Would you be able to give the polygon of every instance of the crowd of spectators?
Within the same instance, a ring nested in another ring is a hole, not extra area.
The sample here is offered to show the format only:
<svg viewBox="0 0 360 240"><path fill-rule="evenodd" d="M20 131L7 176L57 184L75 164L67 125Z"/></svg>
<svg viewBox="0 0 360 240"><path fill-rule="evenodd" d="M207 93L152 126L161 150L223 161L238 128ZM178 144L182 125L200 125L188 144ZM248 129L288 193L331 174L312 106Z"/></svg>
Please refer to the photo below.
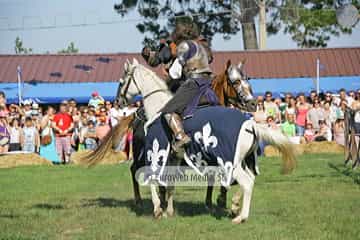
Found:
<svg viewBox="0 0 360 240"><path fill-rule="evenodd" d="M50 160L55 163L66 163L70 162L70 155L75 151L86 149L93 150L99 145L110 129L120 122L123 117L127 116L136 110L141 104L141 97L137 95L129 106L124 107L117 102L105 101L97 92L93 92L88 104L86 105L80 105L73 99L65 100L56 108L52 106L40 105L25 99L21 106L13 104L6 104L6 98L4 92L0 92L0 153L22 151L39 154L43 157ZM122 152L126 147L128 137L120 143L117 150Z"/></svg>
<svg viewBox="0 0 360 240"><path fill-rule="evenodd" d="M87 105L78 105L75 99L63 100L57 110L52 106L40 105L27 100L23 102L21 106L13 104L6 104L6 98L4 93L0 91L0 153L19 151L37 153L55 163L68 163L72 152L86 149L93 150L98 146L109 131L122 120L122 118L131 114L141 105L142 100L140 96L135 97L129 106L122 106L117 102L105 101L97 92L93 93ZM274 98L271 92L266 92L264 96L257 96L257 111L252 115L255 121L281 131L295 143L306 143L314 141L333 141L344 146L344 110L348 107L358 110L360 109L360 91L351 91L347 93L343 88L337 93L328 92L319 95L313 90L307 98L303 93L296 96L289 93L282 98ZM127 148L126 144L130 144L128 136L118 145L117 151L122 151ZM354 119L360 124L360 110Z"/></svg>
<svg viewBox="0 0 360 240"><path fill-rule="evenodd" d="M254 118L256 122L268 125L271 128L280 130L286 135L295 143L306 143L314 141L334 141L339 144L344 145L345 140L344 131L344 112L347 107L351 108L355 110L360 110L360 90L347 92L341 88L338 93L333 93L329 92L319 95L313 90L307 98L304 93L295 96L290 93L286 94L283 98L273 98L272 92L266 92L264 96L257 96L257 110L254 114ZM355 114L355 122L360 122L360 113Z"/></svg>

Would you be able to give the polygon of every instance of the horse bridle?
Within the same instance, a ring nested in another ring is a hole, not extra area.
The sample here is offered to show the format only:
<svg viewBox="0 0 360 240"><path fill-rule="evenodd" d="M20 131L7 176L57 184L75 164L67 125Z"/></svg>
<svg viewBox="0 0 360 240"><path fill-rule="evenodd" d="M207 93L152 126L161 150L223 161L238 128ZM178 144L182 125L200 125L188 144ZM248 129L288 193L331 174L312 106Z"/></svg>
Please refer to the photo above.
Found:
<svg viewBox="0 0 360 240"><path fill-rule="evenodd" d="M244 100L246 97L242 91L239 93L235 87L234 84L238 82L242 83L241 82L241 80L239 80L231 81L230 77L226 74L227 81L230 86L235 90L236 94L236 98L232 97L227 97L229 101L229 102L241 110L245 111L247 110L245 104L246 106L246 101ZM241 76L244 76L244 75L241 71ZM248 79L246 75L245 76Z"/></svg>
<svg viewBox="0 0 360 240"><path fill-rule="evenodd" d="M133 75L136 66L135 66L128 75L129 79L130 78L127 82L123 93L120 94L120 97L124 99L126 102L128 101L126 97L126 95L128 91L130 85L133 80L135 86L137 90L137 95L141 95L142 93L139 86L136 81ZM142 99L144 100L154 94L159 92L163 92L167 91L163 89L158 89L153 91L152 91L144 96L143 97Z"/></svg>

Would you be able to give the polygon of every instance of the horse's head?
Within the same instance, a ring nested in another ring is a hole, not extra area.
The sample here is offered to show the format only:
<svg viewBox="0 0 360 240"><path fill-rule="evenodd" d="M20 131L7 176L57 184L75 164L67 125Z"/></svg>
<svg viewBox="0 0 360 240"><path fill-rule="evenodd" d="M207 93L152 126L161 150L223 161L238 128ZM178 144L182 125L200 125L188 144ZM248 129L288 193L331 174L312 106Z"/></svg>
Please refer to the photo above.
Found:
<svg viewBox="0 0 360 240"><path fill-rule="evenodd" d="M136 68L139 64L136 59L134 59L132 64L131 62L127 60L124 64L124 73L122 78L120 78L120 84L118 92L118 97L127 102L135 96L141 94L141 90L138 85L136 81L135 82L134 73Z"/></svg>
<svg viewBox="0 0 360 240"><path fill-rule="evenodd" d="M249 112L255 112L256 110L256 99L254 98L252 89L247 76L243 71L243 66L244 68L245 61L241 61L238 65L232 65L230 61L228 61L226 71L228 84L235 90L237 99L239 103L239 105Z"/></svg>

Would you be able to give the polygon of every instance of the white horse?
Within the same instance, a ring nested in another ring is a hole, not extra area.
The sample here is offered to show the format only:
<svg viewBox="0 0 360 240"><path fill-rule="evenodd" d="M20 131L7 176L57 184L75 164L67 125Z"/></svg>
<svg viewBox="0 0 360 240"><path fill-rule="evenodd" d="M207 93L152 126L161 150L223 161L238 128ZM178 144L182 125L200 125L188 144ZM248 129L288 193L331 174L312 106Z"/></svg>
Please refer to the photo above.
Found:
<svg viewBox="0 0 360 240"><path fill-rule="evenodd" d="M253 152L256 148L258 139L263 140L276 147L282 153L283 165L283 170L289 172L295 168L295 155L291 144L287 137L280 132L260 125L251 120L247 120L243 124L238 135L233 165L234 167L232 176L238 183L243 193L242 207L239 215L233 219L233 223L240 223L247 220L249 216L250 206L255 176L247 167L243 168L241 163L249 153ZM140 64L135 58L132 63L127 61L124 66L125 73L121 81L122 86L120 94L128 99L137 94L142 94L143 98L145 111L150 123L159 116L159 112L172 97L172 95L168 89L164 81L157 76L154 72ZM150 185L155 218L161 216L162 212L160 204L160 200L154 183L150 183ZM174 212L173 205L173 187L168 188L168 202L167 213L172 216ZM237 202L241 199L237 197ZM248 131L253 130L254 132Z"/></svg>

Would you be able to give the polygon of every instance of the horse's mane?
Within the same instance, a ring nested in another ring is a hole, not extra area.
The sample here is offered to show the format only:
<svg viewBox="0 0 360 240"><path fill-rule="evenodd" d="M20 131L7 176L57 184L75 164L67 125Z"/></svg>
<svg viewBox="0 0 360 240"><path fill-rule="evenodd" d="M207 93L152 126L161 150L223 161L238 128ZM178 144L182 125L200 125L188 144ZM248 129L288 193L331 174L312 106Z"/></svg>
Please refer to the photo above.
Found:
<svg viewBox="0 0 360 240"><path fill-rule="evenodd" d="M135 70L134 75L137 79L139 77L145 79L151 78L155 82L156 86L160 88L160 89L167 90L170 92L167 85L166 86L166 82L158 76L155 72L150 69L139 63L138 64ZM140 76L137 74L141 74Z"/></svg>
<svg viewBox="0 0 360 240"><path fill-rule="evenodd" d="M226 97L230 97L234 98L236 97L236 93L234 89L230 86L229 87L228 80L227 71L230 66L231 66L231 62L229 59L226 64L225 69L214 78L212 82L212 88L218 97L220 104L224 106L227 104L226 99Z"/></svg>

